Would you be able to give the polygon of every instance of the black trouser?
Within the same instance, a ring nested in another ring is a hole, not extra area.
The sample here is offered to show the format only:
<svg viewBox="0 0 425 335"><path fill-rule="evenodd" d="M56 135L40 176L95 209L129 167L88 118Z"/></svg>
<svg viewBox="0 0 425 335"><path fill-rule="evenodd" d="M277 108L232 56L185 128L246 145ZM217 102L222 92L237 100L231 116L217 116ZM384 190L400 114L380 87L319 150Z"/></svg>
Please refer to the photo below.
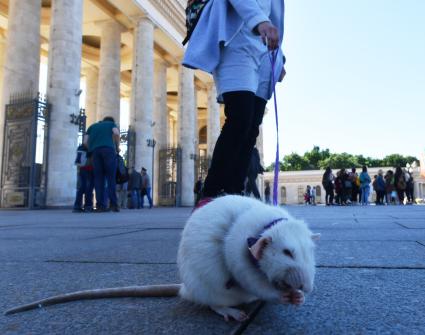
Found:
<svg viewBox="0 0 425 335"><path fill-rule="evenodd" d="M248 176L246 188L246 195L249 196L252 192L256 199L261 199L261 198L256 182L257 176L255 175L252 175Z"/></svg>
<svg viewBox="0 0 425 335"><path fill-rule="evenodd" d="M332 187L328 187L324 190L326 191L326 195L325 198L326 204L333 204L334 196L334 191Z"/></svg>
<svg viewBox="0 0 425 335"><path fill-rule="evenodd" d="M258 97L253 93L248 91L236 91L223 94L226 119L214 149L210 168L204 184L203 195L212 197L216 196L223 191L229 194L239 194L244 190L244 185L253 148L254 148L259 131L259 127L262 122L266 101Z"/></svg>

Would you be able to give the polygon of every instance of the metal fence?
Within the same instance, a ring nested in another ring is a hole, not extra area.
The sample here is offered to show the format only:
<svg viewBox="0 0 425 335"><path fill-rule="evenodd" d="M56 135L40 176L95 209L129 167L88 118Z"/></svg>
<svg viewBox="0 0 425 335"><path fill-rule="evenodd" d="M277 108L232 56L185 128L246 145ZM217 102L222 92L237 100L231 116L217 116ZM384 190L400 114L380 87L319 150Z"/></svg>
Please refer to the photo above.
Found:
<svg viewBox="0 0 425 335"><path fill-rule="evenodd" d="M28 208L30 209L44 207L46 202L48 138L49 126L50 106L44 97L38 95L35 97L30 94L20 94L11 96L10 103L6 105L5 112L4 138L1 177L1 185L0 206L3 208Z"/></svg>
<svg viewBox="0 0 425 335"><path fill-rule="evenodd" d="M182 152L181 148L168 148L159 150L159 165L158 188L158 204L161 206L181 206L181 176L182 156Z"/></svg>

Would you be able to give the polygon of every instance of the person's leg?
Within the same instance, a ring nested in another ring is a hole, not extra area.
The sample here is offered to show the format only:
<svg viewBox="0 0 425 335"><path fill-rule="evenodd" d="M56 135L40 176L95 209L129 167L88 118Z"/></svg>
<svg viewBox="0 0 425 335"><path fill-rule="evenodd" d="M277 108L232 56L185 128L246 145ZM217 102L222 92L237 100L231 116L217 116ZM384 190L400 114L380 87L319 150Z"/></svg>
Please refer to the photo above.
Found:
<svg viewBox="0 0 425 335"><path fill-rule="evenodd" d="M233 180L233 185L232 187L233 193L240 194L244 188L244 182L246 178L253 150L255 146L257 138L259 134L259 128L262 122L267 101L263 99L256 96L255 99L255 108L253 117L251 125L246 142L242 143L242 145L238 160L236 161ZM255 185L251 184L251 189L256 197L254 189L257 189L257 193L259 194L258 190Z"/></svg>
<svg viewBox="0 0 425 335"><path fill-rule="evenodd" d="M80 170L77 176L77 186L76 197L73 208L76 211L80 211L78 210L82 209L82 198L84 193L83 182L82 180L83 178L81 174L81 170Z"/></svg>
<svg viewBox="0 0 425 335"><path fill-rule="evenodd" d="M255 111L255 97L254 93L247 91L237 91L223 94L225 106L225 113L226 119L214 149L210 168L204 184L203 195L209 197L213 197L218 195L223 190L228 193L234 193L233 181L235 170L242 167L239 161L243 146L246 145L251 129L253 116Z"/></svg>
<svg viewBox="0 0 425 335"><path fill-rule="evenodd" d="M93 170L86 171L87 173L87 181L85 197L85 206L84 206L86 210L92 210L93 206L93 199L94 179L94 175Z"/></svg>
<svg viewBox="0 0 425 335"><path fill-rule="evenodd" d="M400 205L403 205L404 203L404 191L402 190L397 190L398 194L399 202Z"/></svg>
<svg viewBox="0 0 425 335"><path fill-rule="evenodd" d="M152 208L153 206L153 202L151 196L151 189L150 187L146 189L146 195L148 199L149 204L149 208Z"/></svg>
<svg viewBox="0 0 425 335"><path fill-rule="evenodd" d="M256 183L256 179L253 179L251 182L252 193L253 192L255 198L257 199L261 199L261 197Z"/></svg>
<svg viewBox="0 0 425 335"><path fill-rule="evenodd" d="M106 176L108 193L110 202L110 206L114 208L117 207L116 186L117 159L116 154L113 148L108 148L103 149L104 155L103 153L105 168L105 172Z"/></svg>
<svg viewBox="0 0 425 335"><path fill-rule="evenodd" d="M88 178L87 171L83 170L80 170L79 174L80 190L80 207L78 208L82 208L85 207L86 201L88 200L84 199L84 207L82 200L84 194L84 198L86 198L86 191L88 182Z"/></svg>
<svg viewBox="0 0 425 335"><path fill-rule="evenodd" d="M140 204L139 208L144 208L144 197L146 192L144 188L141 190L140 191Z"/></svg>
<svg viewBox="0 0 425 335"><path fill-rule="evenodd" d="M131 205L132 209L136 209L138 207L138 203L137 190L133 189L132 191L131 189Z"/></svg>
<svg viewBox="0 0 425 335"><path fill-rule="evenodd" d="M105 179L103 167L103 161L102 156L100 150L100 148L94 150L93 154L94 176L94 184L96 195L96 207L99 209L105 208L104 199L104 183L105 185L104 179Z"/></svg>

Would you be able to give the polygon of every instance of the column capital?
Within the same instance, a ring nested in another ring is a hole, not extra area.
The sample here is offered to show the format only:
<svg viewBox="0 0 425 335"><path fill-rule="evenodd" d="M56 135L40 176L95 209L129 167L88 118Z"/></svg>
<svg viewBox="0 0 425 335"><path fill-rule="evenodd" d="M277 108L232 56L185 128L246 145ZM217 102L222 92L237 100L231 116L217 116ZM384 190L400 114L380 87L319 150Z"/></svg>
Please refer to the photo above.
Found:
<svg viewBox="0 0 425 335"><path fill-rule="evenodd" d="M101 28L102 30L107 29L115 29L120 31L121 33L126 31L127 29L127 28L117 21L112 19L108 19L108 20L97 21L95 24Z"/></svg>
<svg viewBox="0 0 425 335"><path fill-rule="evenodd" d="M136 15L131 17L131 19L133 22L135 26L136 26L142 23L149 23L155 26L155 23L151 17L147 15L142 14L140 15Z"/></svg>

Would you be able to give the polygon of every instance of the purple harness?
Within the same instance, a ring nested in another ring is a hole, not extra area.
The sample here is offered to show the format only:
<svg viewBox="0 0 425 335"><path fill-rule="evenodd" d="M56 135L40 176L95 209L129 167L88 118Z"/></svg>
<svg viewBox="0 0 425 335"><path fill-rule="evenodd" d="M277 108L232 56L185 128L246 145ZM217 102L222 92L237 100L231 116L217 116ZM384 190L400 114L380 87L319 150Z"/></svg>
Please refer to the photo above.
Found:
<svg viewBox="0 0 425 335"><path fill-rule="evenodd" d="M247 238L247 244L248 248L250 248L261 238L265 231L266 231L281 221L287 220L287 218L278 218L266 225L259 234L255 237L251 237ZM231 289L231 288L236 286L240 286L237 282L232 276L226 283L225 285L226 289ZM259 265L258 260L254 258L250 251L249 253L248 251L248 256L253 266L259 269Z"/></svg>

